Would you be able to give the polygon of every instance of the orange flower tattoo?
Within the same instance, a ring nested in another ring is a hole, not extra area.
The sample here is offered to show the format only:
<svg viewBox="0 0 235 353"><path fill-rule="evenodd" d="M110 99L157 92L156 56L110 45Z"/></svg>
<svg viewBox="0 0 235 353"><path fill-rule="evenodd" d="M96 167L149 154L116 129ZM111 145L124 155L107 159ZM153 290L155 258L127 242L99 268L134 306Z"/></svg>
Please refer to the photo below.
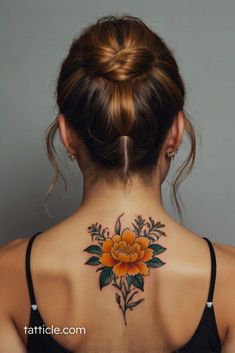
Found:
<svg viewBox="0 0 235 353"><path fill-rule="evenodd" d="M119 277L126 275L135 275L139 274L146 275L149 273L149 267L144 263L150 260L153 256L153 249L149 248L150 240L146 237L136 237L136 234L128 228L123 230L122 235L114 234L111 239L105 240L102 246L102 250L103 252L100 258L100 262L104 265L108 266L113 268L113 272Z"/></svg>
<svg viewBox="0 0 235 353"><path fill-rule="evenodd" d="M94 242L94 239L100 245L92 245L83 250L96 255L89 258L85 264L94 266L101 265L96 271L101 271L99 279L100 290L101 289L111 283L120 292L116 294L116 300L123 314L125 325L127 325L126 316L127 309L133 310L133 308L142 302L144 298L133 301L134 296L139 293L136 288L144 291L144 277L150 274L150 268L156 268L166 264L157 256L167 249L156 242L162 236L167 236L161 229L166 226L160 222L155 223L153 219L149 216L149 222L144 220L140 214L135 220L133 224L133 231L128 227L122 230L120 220L122 213L118 218L115 224L114 234L110 238L107 226L101 232L101 225L97 223L93 224L87 228Z"/></svg>

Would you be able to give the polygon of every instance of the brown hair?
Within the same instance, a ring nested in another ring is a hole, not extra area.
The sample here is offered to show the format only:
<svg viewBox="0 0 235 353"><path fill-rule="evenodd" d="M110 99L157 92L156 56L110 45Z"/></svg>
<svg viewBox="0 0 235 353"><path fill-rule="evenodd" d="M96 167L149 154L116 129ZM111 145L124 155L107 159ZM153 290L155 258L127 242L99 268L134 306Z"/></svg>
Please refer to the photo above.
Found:
<svg viewBox="0 0 235 353"><path fill-rule="evenodd" d="M177 188L191 170L195 161L196 147L195 133L192 124L186 116L184 108L185 98L185 87L172 51L159 36L143 23L141 19L127 15L122 16L104 16L83 30L78 38L73 39L68 55L62 63L56 87L56 101L59 109L59 113L64 114L66 121L81 138L85 145L91 159L96 167L105 170L114 171L125 183L133 173L137 173L144 179L150 175L156 165L162 145L177 113L183 110L186 124L186 132L191 144L189 154L187 158L178 169L172 188L175 203L181 217L180 205L177 196ZM57 165L55 154L54 138L58 129L58 122L57 117L46 131L46 144L48 156L56 171L53 182L47 193L47 198L57 181L59 176L63 178L67 190L66 182Z"/></svg>

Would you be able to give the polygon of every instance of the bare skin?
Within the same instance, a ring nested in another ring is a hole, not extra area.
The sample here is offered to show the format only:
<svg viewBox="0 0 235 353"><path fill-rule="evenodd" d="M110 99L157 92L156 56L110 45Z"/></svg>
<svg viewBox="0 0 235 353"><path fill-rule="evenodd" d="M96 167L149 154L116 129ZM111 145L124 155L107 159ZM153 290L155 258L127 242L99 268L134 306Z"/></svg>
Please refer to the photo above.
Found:
<svg viewBox="0 0 235 353"><path fill-rule="evenodd" d="M68 335L62 334L53 336L56 341L73 352L95 352L170 353L185 345L196 330L207 300L210 277L210 256L208 246L202 238L203 234L197 234L177 223L165 210L162 203L161 185L167 174L170 162L164 157L166 152L180 146L184 128L183 114L179 114L172 127L163 147L155 177L151 185L144 186L134 177L132 183L125 190L117 180L111 185L101 179L95 184L89 183L89 176L85 171L86 162L81 149L78 162L84 176L83 198L80 207L69 217L39 235L33 244L31 266L36 299L41 316L47 326L70 327L86 327L86 334ZM98 275L92 266L84 265L89 257L83 250L92 243L87 227L96 221L113 230L117 217L123 213L122 222L124 226L130 226L136 216L140 214L146 219L150 216L164 224L167 236L159 239L159 243L168 249L160 256L165 265L152 271L150 275L145 277L144 300L141 304L128 314L128 325L124 326L122 314L115 300L115 288L108 286L100 290L98 282ZM25 274L25 253L29 238L25 237L8 243L0 248L0 352L9 353L25 353L27 337L23 328L29 325L30 302ZM235 287L233 279L235 278L235 247L214 242L217 261L217 274L214 298L214 305L218 329L224 353L232 353L235 349ZM73 153L72 133L66 126L61 115L60 120L61 136L67 150Z"/></svg>

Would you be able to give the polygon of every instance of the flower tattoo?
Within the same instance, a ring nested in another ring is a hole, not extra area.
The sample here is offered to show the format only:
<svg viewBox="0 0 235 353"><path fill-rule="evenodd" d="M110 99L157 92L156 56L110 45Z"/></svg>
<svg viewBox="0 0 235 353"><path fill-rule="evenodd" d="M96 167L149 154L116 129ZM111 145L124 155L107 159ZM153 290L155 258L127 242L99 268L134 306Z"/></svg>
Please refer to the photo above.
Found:
<svg viewBox="0 0 235 353"><path fill-rule="evenodd" d="M121 229L121 223L120 219L124 213L122 213L116 221L113 235L109 236L110 233L107 227L102 229L101 224L96 223L88 227L89 232L93 241L96 241L97 244L88 246L84 251L94 255L88 259L85 264L95 266L99 266L96 271L100 271L99 282L100 289L107 285L112 284L118 291L116 294L116 301L123 314L125 325L127 325L126 314L127 310L133 310L133 308L142 302L144 297L134 301L134 297L140 292L138 290L144 291L144 276L150 275L150 269L159 267L165 264L158 256L167 249L156 242L162 236L166 236L166 233L161 229L166 226L160 222L155 223L151 216L147 222L139 215L133 224L133 231L128 227Z"/></svg>

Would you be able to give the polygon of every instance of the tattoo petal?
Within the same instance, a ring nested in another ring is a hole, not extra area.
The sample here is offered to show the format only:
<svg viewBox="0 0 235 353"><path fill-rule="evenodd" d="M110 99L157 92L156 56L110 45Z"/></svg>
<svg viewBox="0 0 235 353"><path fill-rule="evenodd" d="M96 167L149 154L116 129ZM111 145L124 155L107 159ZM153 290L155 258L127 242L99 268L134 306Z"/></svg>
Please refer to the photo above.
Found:
<svg viewBox="0 0 235 353"><path fill-rule="evenodd" d="M129 265L128 263L128 275L135 275L139 274L140 270L138 266L134 263L130 263Z"/></svg>
<svg viewBox="0 0 235 353"><path fill-rule="evenodd" d="M113 245L113 241L110 239L108 239L104 241L102 245L102 248L103 252L110 252L112 245Z"/></svg>
<svg viewBox="0 0 235 353"><path fill-rule="evenodd" d="M115 265L114 264L113 271L118 277L119 277L123 276L127 274L128 266L127 268L127 263L125 262L121 262L119 263Z"/></svg>
<svg viewBox="0 0 235 353"><path fill-rule="evenodd" d="M139 254L138 260L142 260L142 258L143 258L145 254L145 250L141 250Z"/></svg>
<svg viewBox="0 0 235 353"><path fill-rule="evenodd" d="M138 254L140 253L141 249L140 244L139 244L135 242L132 246Z"/></svg>
<svg viewBox="0 0 235 353"><path fill-rule="evenodd" d="M144 275L148 275L150 271L149 267L143 262L138 262L137 264L139 268L141 274Z"/></svg>
<svg viewBox="0 0 235 353"><path fill-rule="evenodd" d="M121 236L123 241L125 241L127 244L132 245L136 238L136 237L135 233L128 228L124 229L124 230Z"/></svg>
<svg viewBox="0 0 235 353"><path fill-rule="evenodd" d="M118 257L119 261L124 262L130 262L130 254L128 254L123 252L119 252L118 255Z"/></svg>
<svg viewBox="0 0 235 353"><path fill-rule="evenodd" d="M121 240L121 236L118 234L116 234L112 236L112 241L115 243L120 241Z"/></svg>
<svg viewBox="0 0 235 353"><path fill-rule="evenodd" d="M140 260L145 261L149 261L153 256L153 250L151 248L147 248L145 251L145 253L142 259Z"/></svg>
<svg viewBox="0 0 235 353"><path fill-rule="evenodd" d="M132 254L130 254L130 262L134 262L138 259L138 255L136 252Z"/></svg>
<svg viewBox="0 0 235 353"><path fill-rule="evenodd" d="M122 240L120 241L119 241L118 245L119 247L123 247L123 248L127 247L127 242L123 240Z"/></svg>
<svg viewBox="0 0 235 353"><path fill-rule="evenodd" d="M101 257L100 258L100 262L104 265L109 266L107 267L112 267L118 262L109 254L111 253L103 253Z"/></svg>
<svg viewBox="0 0 235 353"><path fill-rule="evenodd" d="M150 240L148 238L141 236L142 237L138 237L136 240L136 242L140 244L141 248L141 249L145 249L149 246Z"/></svg>
<svg viewBox="0 0 235 353"><path fill-rule="evenodd" d="M117 254L115 249L113 246L111 249L111 254L114 259L118 260L118 254Z"/></svg>
<svg viewBox="0 0 235 353"><path fill-rule="evenodd" d="M118 249L119 245L119 243L118 242L114 242L113 244L113 248L116 249Z"/></svg>

